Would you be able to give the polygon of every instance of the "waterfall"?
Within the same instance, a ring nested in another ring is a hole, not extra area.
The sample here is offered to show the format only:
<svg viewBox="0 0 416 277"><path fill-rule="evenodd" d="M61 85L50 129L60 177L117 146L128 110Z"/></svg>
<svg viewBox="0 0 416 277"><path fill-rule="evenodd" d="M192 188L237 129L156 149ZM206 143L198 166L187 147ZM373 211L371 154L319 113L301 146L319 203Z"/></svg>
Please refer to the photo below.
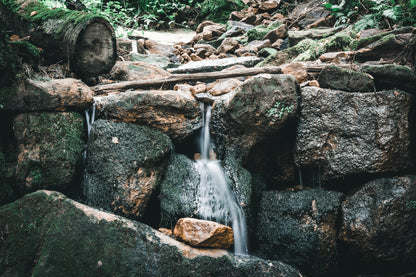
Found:
<svg viewBox="0 0 416 277"><path fill-rule="evenodd" d="M136 40L132 40L132 49L131 53L136 54L138 53L137 45L137 41Z"/></svg>
<svg viewBox="0 0 416 277"><path fill-rule="evenodd" d="M94 102L92 106L86 110L85 111L85 115L87 127L87 138L89 139L92 126L95 120L95 107L96 103ZM87 150L87 146L85 143L83 154L83 159L85 165L86 160Z"/></svg>
<svg viewBox="0 0 416 277"><path fill-rule="evenodd" d="M211 114L211 106L207 106L205 112L205 105L201 104L203 126L200 138L201 155L201 159L196 161L196 166L200 174L199 196L200 200L198 209L199 213L204 219L217 221L223 224L231 223L234 235L234 244L235 254L244 255L248 254L247 241L247 234L245 217L243 211L235 197L230 187L230 181L225 174L219 162L216 158L214 154L209 131L209 125Z"/></svg>

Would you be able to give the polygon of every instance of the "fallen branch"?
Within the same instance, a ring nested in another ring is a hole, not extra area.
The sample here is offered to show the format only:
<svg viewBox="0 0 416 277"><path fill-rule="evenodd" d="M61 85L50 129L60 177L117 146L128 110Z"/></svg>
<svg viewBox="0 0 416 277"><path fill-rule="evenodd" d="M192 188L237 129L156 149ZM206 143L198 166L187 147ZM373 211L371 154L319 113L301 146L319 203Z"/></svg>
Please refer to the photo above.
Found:
<svg viewBox="0 0 416 277"><path fill-rule="evenodd" d="M166 85L179 83L183 82L212 80L237 77L258 75L259 74L282 74L282 66L267 66L265 67L260 67L241 69L230 71L209 72L189 74L173 74L167 77L156 79L133 81L128 81L102 85L92 87L96 94L101 94L107 91L121 91L130 89L134 89L154 87L160 87ZM322 65L308 65L306 70L310 73L320 73L322 69L331 64L324 64ZM336 65L345 68L351 68L351 65Z"/></svg>

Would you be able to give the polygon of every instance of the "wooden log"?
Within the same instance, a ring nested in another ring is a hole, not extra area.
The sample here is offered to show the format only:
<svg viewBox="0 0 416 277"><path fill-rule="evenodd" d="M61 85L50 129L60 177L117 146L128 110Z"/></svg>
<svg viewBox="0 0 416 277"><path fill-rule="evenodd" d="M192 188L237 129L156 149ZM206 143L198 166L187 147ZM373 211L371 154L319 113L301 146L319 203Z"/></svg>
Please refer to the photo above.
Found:
<svg viewBox="0 0 416 277"><path fill-rule="evenodd" d="M54 9L48 9L42 4L34 0L0 0L0 19L5 25L9 32L22 36L30 36L30 42L36 46L43 49L42 56L44 64L64 63L68 63L71 70L77 74L80 78L85 78L94 77L109 72L115 63L117 57L115 33L112 27L106 19L100 16L90 13L79 11L73 11L62 8Z"/></svg>
<svg viewBox="0 0 416 277"><path fill-rule="evenodd" d="M241 69L230 71L225 71L187 74L173 74L167 77L156 79L132 81L128 81L103 85L100 85L93 87L95 93L99 94L104 93L107 91L121 91L130 89L134 89L154 87L158 87L171 84L194 81L204 81L245 76L251 76L261 74L282 74L282 66L267 66L265 67L260 67ZM331 64L324 64L322 65L308 65L306 70L310 73L320 73L322 69ZM351 65L336 65L345 68L351 68Z"/></svg>

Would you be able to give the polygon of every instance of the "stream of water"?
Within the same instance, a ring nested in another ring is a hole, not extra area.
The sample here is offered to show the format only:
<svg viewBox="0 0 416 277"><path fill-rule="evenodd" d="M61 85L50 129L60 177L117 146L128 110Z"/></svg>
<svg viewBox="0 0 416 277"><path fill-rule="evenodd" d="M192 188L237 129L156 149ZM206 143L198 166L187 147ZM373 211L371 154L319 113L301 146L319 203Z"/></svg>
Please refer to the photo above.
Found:
<svg viewBox="0 0 416 277"><path fill-rule="evenodd" d="M211 106L206 106L201 103L201 108L203 116L203 125L200 139L201 155L201 159L196 161L196 164L200 174L199 198L200 196L199 213L204 219L216 221L223 224L231 223L234 235L234 246L235 254L242 255L248 254L246 220L242 209L235 197L230 187L230 181L225 174L220 163L215 157L210 137L209 125L211 114Z"/></svg>

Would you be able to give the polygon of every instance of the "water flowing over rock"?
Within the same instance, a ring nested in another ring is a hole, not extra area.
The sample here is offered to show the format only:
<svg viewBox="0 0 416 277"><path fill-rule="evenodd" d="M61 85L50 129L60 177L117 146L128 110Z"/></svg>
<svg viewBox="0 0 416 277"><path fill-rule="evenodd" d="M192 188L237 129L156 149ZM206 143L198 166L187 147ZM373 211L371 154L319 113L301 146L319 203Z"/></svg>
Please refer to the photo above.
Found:
<svg viewBox="0 0 416 277"><path fill-rule="evenodd" d="M45 111L71 111L76 110L81 111L87 109L93 102L93 92L89 87L79 80L69 78L67 79L57 79L46 81L42 81L27 79L17 83L15 86L3 89L12 90L7 94L11 96L3 98L2 101L3 101L1 110L9 112L22 112Z"/></svg>
<svg viewBox="0 0 416 277"><path fill-rule="evenodd" d="M361 174L404 171L412 166L411 153L411 130L412 126L409 122L414 103L413 97L407 93L392 90L373 93L353 93L310 87L302 89L300 116L296 141L295 158L296 163L300 168L311 169L319 172L324 180L335 178L341 178L353 174Z"/></svg>
<svg viewBox="0 0 416 277"><path fill-rule="evenodd" d="M113 119L120 121L129 122L145 125L163 132L175 140L182 141L194 133L200 126L198 118L200 114L199 104L189 92L177 91L130 91L114 95L99 97L95 97L97 102L96 106L98 115L102 118Z"/></svg>
<svg viewBox="0 0 416 277"><path fill-rule="evenodd" d="M197 219L191 218L181 218L177 223L174 229L174 235L182 241L192 246L199 247L217 248L222 249L227 249L231 247L234 243L233 234L233 230L228 226L211 221Z"/></svg>
<svg viewBox="0 0 416 277"><path fill-rule="evenodd" d="M414 204L416 197L416 176L405 176L399 177L386 178L374 180L366 184L353 195L347 198L342 207L344 216L339 237L343 243L347 254L345 258L348 261L354 261L359 264L363 264L371 270L378 272L384 272L389 270L393 264L398 264L403 268L409 267L415 269L414 258L416 255L416 216ZM346 262L346 269L351 266Z"/></svg>
<svg viewBox="0 0 416 277"><path fill-rule="evenodd" d="M342 197L342 193L314 189L295 192L285 191L265 191L262 196L259 208L258 221L257 225L258 251L260 256L268 259L281 260L286 262L313 276L337 276L335 270L337 263L337 223L339 219Z"/></svg>
<svg viewBox="0 0 416 277"><path fill-rule="evenodd" d="M147 203L160 181L166 167L166 162L169 158L173 148L172 143L168 137L162 133L144 126L140 126L130 123L116 122L100 119L93 124L88 146L86 173L83 189L87 203L119 214L134 218L141 218L144 214Z"/></svg>
<svg viewBox="0 0 416 277"><path fill-rule="evenodd" d="M289 75L277 75L261 74L247 80L242 84L233 92L220 97L216 101L213 108L213 119L211 125L211 130L214 135L215 143L222 156L227 148L231 148L238 152L238 157L245 157L254 145L269 136L275 134L291 120L295 118L298 106L298 99L299 87L295 78Z"/></svg>
<svg viewBox="0 0 416 277"><path fill-rule="evenodd" d="M280 262L264 260L249 256L241 257L230 254L224 250L209 250L193 248L175 240L141 223L133 221L89 207L69 199L62 194L48 191L40 191L26 196L11 204L0 207L0 232L2 236L0 243L0 273L7 276L47 275L58 276L64 274L70 276L206 276L225 276L229 277L252 276L301 277L300 273L290 266Z"/></svg>
<svg viewBox="0 0 416 277"><path fill-rule="evenodd" d="M16 190L21 194L33 191L42 188L49 188L63 191L71 184L78 182L77 175L79 173L82 160L82 152L86 135L84 124L84 120L80 114L73 112L71 113L38 113L20 114L15 117L13 121L14 134L17 140L18 148L16 170L15 176L16 182Z"/></svg>

